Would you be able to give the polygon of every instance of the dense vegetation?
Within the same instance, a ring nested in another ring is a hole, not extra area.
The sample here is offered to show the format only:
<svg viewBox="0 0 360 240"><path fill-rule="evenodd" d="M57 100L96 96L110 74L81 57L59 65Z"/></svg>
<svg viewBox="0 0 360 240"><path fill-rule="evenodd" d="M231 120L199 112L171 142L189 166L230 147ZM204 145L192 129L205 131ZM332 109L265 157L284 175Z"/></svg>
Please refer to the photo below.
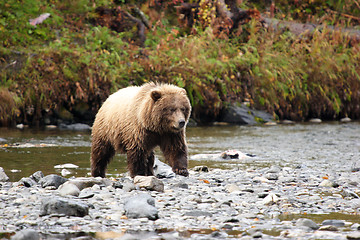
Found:
<svg viewBox="0 0 360 240"><path fill-rule="evenodd" d="M310 37L297 36L286 30L273 31L264 27L258 17L245 20L234 30L230 30L218 16L215 6L217 1L200 0L191 29L179 20L182 16L176 12L176 6L181 6L182 0L156 1L151 0L143 1L78 0L73 1L39 0L10 0L0 2L0 125L12 125L19 122L35 126L53 123L58 119L91 122L97 110L110 93L129 85L137 85L149 81L169 82L185 88L193 106L193 118L199 122L206 123L215 121L223 108L229 104L245 102L254 108L267 110L279 119L305 120L310 118L335 119L342 117L360 118L360 47L344 34L326 28L312 33ZM341 28L356 28L360 22L360 1L278 0L274 8L270 1L237 1L238 7L282 19L293 21L332 25ZM138 25L122 13L140 9L148 17L149 25L145 32L145 38L139 35ZM50 13L50 17L37 24L30 24L29 20L34 19L44 13ZM99 7L104 10L100 14Z"/></svg>

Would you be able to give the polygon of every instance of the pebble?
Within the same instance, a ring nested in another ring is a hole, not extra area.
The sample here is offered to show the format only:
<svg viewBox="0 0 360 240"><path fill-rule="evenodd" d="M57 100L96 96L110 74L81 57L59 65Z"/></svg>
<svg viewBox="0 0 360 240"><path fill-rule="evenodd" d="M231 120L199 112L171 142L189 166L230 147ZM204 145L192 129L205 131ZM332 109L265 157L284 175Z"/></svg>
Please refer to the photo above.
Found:
<svg viewBox="0 0 360 240"><path fill-rule="evenodd" d="M25 229L32 229L42 236L56 239L56 234L70 234L81 231L88 237L109 233L126 234L128 239L154 238L159 239L226 239L231 238L252 239L256 238L269 239L357 239L360 228L355 216L359 214L360 206L360 199L352 196L354 194L359 194L358 185L344 184L360 177L360 172L337 172L336 181L341 186L335 187L319 187L320 183L328 179L320 179L326 174L331 176L332 172L326 173L320 169L281 167L276 166L245 170L224 170L208 168L208 172L189 170L190 177L175 176L170 178L155 179L163 183L163 191L150 190L146 187L141 187L125 174L116 179L88 178L69 178L56 189L56 184L43 188L41 184L48 177L38 173L28 177L35 181L34 185L27 187L16 182L0 182L0 224L3 233L19 233ZM279 180L270 180L263 176L270 173L279 175ZM327 219L330 213L340 213L338 219ZM344 190L351 194L344 197Z"/></svg>

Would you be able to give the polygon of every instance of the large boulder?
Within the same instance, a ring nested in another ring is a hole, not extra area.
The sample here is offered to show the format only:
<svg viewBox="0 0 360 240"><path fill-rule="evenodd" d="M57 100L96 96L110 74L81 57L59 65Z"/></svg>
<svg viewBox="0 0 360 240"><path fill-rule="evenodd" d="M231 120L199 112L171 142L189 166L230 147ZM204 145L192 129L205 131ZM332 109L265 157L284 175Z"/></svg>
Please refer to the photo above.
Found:
<svg viewBox="0 0 360 240"><path fill-rule="evenodd" d="M267 113L267 112L251 109L248 107L244 105L238 106L234 105L230 105L222 111L220 118L220 121L223 122L234 124L245 125L252 125L262 123L270 122L274 120L271 114Z"/></svg>

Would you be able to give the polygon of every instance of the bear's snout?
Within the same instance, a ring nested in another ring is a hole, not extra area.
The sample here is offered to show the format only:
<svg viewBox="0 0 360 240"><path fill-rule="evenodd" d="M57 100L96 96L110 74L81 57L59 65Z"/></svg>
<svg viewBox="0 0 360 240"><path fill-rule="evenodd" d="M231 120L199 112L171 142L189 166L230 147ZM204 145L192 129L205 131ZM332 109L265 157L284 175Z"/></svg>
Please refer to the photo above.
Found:
<svg viewBox="0 0 360 240"><path fill-rule="evenodd" d="M183 119L179 121L178 124L179 129L183 128L185 125L185 119L184 121Z"/></svg>

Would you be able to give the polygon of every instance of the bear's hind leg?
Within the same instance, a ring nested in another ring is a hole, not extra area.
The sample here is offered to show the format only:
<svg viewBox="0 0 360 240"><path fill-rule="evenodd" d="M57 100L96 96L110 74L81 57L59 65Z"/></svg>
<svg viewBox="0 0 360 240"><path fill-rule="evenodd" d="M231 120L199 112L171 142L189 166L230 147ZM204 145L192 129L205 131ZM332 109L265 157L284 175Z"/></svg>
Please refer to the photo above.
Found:
<svg viewBox="0 0 360 240"><path fill-rule="evenodd" d="M147 171L146 175L149 176L153 176L154 174L154 166L155 156L153 150L149 155L147 159Z"/></svg>
<svg viewBox="0 0 360 240"><path fill-rule="evenodd" d="M110 142L105 142L99 141L95 143L93 142L91 150L91 175L94 177L99 177L99 176L104 178L107 167L108 164L114 155L115 154L115 150Z"/></svg>
<svg viewBox="0 0 360 240"><path fill-rule="evenodd" d="M152 151L149 155L144 152L144 150L140 149L135 149L133 150L128 150L127 153L127 157L128 167L130 174L132 178L138 175L143 176L150 176L154 175L153 172L154 158L154 154Z"/></svg>

